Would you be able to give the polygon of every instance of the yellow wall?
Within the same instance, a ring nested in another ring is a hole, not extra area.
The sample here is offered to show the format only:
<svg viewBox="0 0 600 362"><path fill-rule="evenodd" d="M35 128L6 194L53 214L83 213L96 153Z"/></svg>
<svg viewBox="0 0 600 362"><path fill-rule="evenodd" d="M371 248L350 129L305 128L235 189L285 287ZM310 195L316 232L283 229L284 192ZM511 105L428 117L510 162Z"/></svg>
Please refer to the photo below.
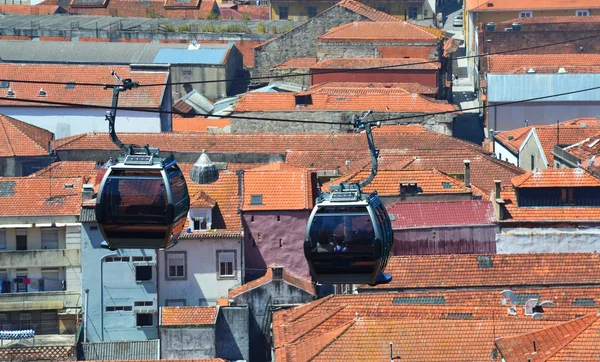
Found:
<svg viewBox="0 0 600 362"><path fill-rule="evenodd" d="M275 20L280 20L279 9L280 6L288 6L288 20L301 21L309 20L308 13L308 7L313 6L317 8L317 14L322 12L335 5L338 1L325 2L321 1L306 1L302 2L280 1L274 0L276 1L271 1L271 18ZM418 9L418 15L417 19L423 19L423 13L422 4L407 4L389 1L361 1L366 5L376 9L377 6L383 6L387 8L387 13L393 16L404 19L405 13L408 14L408 7L416 6ZM427 13L424 17L428 18L432 17L432 14Z"/></svg>
<svg viewBox="0 0 600 362"><path fill-rule="evenodd" d="M476 22L485 24L489 22L494 22L497 24L500 22L511 20L519 17L520 11L498 12L487 11L485 12L478 12L478 18L476 18ZM576 9L570 9L571 10L560 10L556 11L542 10L531 10L533 17L565 16L575 16ZM600 15L600 10L589 10L591 15ZM587 10L585 9L577 9L578 10Z"/></svg>

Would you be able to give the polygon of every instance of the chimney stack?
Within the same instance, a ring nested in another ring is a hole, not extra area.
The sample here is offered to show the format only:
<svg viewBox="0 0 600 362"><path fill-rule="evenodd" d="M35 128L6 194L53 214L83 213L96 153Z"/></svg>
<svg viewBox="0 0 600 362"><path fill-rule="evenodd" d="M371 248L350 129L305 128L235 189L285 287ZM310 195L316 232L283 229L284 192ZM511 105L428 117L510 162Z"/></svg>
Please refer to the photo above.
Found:
<svg viewBox="0 0 600 362"><path fill-rule="evenodd" d="M464 170L464 185L469 188L471 187L470 178L470 160L464 160L465 169Z"/></svg>
<svg viewBox="0 0 600 362"><path fill-rule="evenodd" d="M275 265L271 266L271 267L273 275L273 280L275 281L279 281L283 280L283 266Z"/></svg>
<svg viewBox="0 0 600 362"><path fill-rule="evenodd" d="M82 199L85 200L90 200L93 198L94 192L94 185L92 184L83 184L82 193Z"/></svg>

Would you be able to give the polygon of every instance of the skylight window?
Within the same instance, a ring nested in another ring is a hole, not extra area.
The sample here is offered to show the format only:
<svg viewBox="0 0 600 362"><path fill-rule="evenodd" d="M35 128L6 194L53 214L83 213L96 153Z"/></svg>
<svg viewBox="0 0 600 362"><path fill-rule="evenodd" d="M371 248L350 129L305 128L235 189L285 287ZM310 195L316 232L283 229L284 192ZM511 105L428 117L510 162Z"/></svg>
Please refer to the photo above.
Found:
<svg viewBox="0 0 600 362"><path fill-rule="evenodd" d="M10 84L10 82L8 81L1 81L0 84L0 88L9 88Z"/></svg>
<svg viewBox="0 0 600 362"><path fill-rule="evenodd" d="M71 89L75 88L75 82L67 82L65 88L67 89Z"/></svg>

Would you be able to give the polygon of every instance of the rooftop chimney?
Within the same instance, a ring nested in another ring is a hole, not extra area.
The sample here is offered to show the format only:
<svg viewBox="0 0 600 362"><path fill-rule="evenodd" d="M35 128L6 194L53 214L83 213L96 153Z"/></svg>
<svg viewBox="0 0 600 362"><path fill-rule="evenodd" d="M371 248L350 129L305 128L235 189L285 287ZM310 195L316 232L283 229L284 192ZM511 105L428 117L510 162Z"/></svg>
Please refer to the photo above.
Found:
<svg viewBox="0 0 600 362"><path fill-rule="evenodd" d="M276 265L271 266L271 267L273 275L273 280L276 281L281 281L283 278L283 271L284 267L282 266Z"/></svg>
<svg viewBox="0 0 600 362"><path fill-rule="evenodd" d="M203 152L195 163L190 171L190 177L192 181L198 184L206 184L213 183L217 181L219 177L219 172L214 164L210 159L205 150Z"/></svg>
<svg viewBox="0 0 600 362"><path fill-rule="evenodd" d="M464 173L464 185L469 188L471 187L470 180L470 160L464 160L464 166L465 164Z"/></svg>
<svg viewBox="0 0 600 362"><path fill-rule="evenodd" d="M87 184L83 184L82 193L82 199L85 200L89 200L93 198L94 192L94 186L95 185L86 183Z"/></svg>

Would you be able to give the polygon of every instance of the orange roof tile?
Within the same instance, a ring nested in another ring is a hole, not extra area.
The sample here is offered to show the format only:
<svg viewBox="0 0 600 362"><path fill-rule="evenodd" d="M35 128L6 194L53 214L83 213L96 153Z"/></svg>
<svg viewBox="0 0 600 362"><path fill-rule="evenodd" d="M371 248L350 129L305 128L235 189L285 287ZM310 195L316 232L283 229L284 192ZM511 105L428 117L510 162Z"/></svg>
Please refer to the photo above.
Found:
<svg viewBox="0 0 600 362"><path fill-rule="evenodd" d="M518 18L512 19L498 23L496 25L506 25L511 24L517 21L522 24L533 24L540 23L544 24L549 23L600 23L600 16L596 15L586 16L577 16L574 14L571 16L536 16L528 18Z"/></svg>
<svg viewBox="0 0 600 362"><path fill-rule="evenodd" d="M173 132L183 133L194 132L210 132L210 130L214 128L222 129L231 125L231 120L227 118L208 118L201 116L188 117L184 117L180 115L173 115L172 120L172 128Z"/></svg>
<svg viewBox="0 0 600 362"><path fill-rule="evenodd" d="M318 74L320 69L354 69L377 68L383 68L387 70L436 70L440 68L440 62L430 62L426 59L412 58L407 59L403 58L331 58L320 61L309 68L317 71L313 72Z"/></svg>
<svg viewBox="0 0 600 362"><path fill-rule="evenodd" d="M0 78L4 79L27 80L37 80L42 79L53 82L64 82L107 84L115 84L115 79L110 73L114 70L122 79L131 78L140 83L165 83L168 78L168 72L132 72L128 66L73 65L41 64L18 64L0 63ZM112 90L101 87L76 85L72 88L68 88L64 85L19 83L11 82L9 86L15 94L15 100L0 100L0 106L15 106L40 107L40 104L20 102L16 99L29 99L56 102L61 102L103 106L110 107L112 100ZM160 108L164 95L164 87L142 87L121 94L119 101L119 107L148 108ZM0 92L0 97L7 97L9 88L2 88ZM39 97L41 87L46 92L45 96Z"/></svg>
<svg viewBox="0 0 600 362"><path fill-rule="evenodd" d="M600 54L513 54L509 55L493 55L488 58L488 68L490 73L495 73L514 74L518 73L523 74L532 68L538 73L555 73L561 68L565 68L568 73L597 73L600 69Z"/></svg>
<svg viewBox="0 0 600 362"><path fill-rule="evenodd" d="M317 62L317 58L313 57L308 57L306 58L291 58L287 60L283 63L276 66L273 68L280 69L308 69Z"/></svg>
<svg viewBox="0 0 600 362"><path fill-rule="evenodd" d="M463 194L470 193L470 189L465 187L463 182L446 175L439 171L432 169L415 171L411 170L380 170L370 184L363 188L363 191L369 193L376 190L380 196L387 196L400 195L401 184L406 183L416 183L420 190L419 194ZM366 180L370 173L370 165L368 170L362 170L323 185L323 190L328 190L330 184L338 184L343 181L350 182Z"/></svg>
<svg viewBox="0 0 600 362"><path fill-rule="evenodd" d="M216 201L203 191L201 191L191 198L190 207L191 208L212 208L216 205Z"/></svg>
<svg viewBox="0 0 600 362"><path fill-rule="evenodd" d="M358 1L352 0L342 0L336 4L354 12L365 17L370 20L377 22L381 22L400 21L400 20L386 13L377 10L362 3Z"/></svg>
<svg viewBox="0 0 600 362"><path fill-rule="evenodd" d="M243 199L241 210L245 211L268 210L301 210L312 209L314 197L311 170L296 167L279 162L275 163L250 169L245 172L243 178ZM261 204L252 204L252 198L257 195L261 196Z"/></svg>
<svg viewBox="0 0 600 362"><path fill-rule="evenodd" d="M32 174L28 177L53 178L58 178L56 177L66 178L83 177L83 183L94 183L98 172L98 164L94 161L59 161L51 164L47 167Z"/></svg>
<svg viewBox="0 0 600 362"><path fill-rule="evenodd" d="M363 286L364 289L392 289L449 288L498 287L517 285L523 286L560 285L600 285L600 276L596 275L596 270L600 272L600 255L593 253L539 253L534 254L502 254L481 256L477 255L448 255L392 256L385 271L393 276L391 283L373 287Z"/></svg>
<svg viewBox="0 0 600 362"><path fill-rule="evenodd" d="M172 362L228 362L227 360L219 358L193 358L191 359L174 359L164 360L166 359L158 360L128 360L128 362L163 362L167 361ZM104 360L89 361L92 362L125 362L122 360L108 360L104 359Z"/></svg>
<svg viewBox="0 0 600 362"><path fill-rule="evenodd" d="M458 112L456 108L446 102L439 102L420 95L407 93L395 95L383 94L379 95L371 94L342 95L338 96L320 93L312 94L312 104L297 106L294 93L280 93L252 92L244 95L236 106L234 112L288 111L300 110L305 111L317 110L338 111L344 110L353 111L359 111L370 110L382 112L409 112L413 113L446 112Z"/></svg>
<svg viewBox="0 0 600 362"><path fill-rule="evenodd" d="M533 362L542 361L546 361L575 339L582 333L594 324L600 317L596 312L580 318L540 330L508 338L500 338L496 340L496 345L503 358L507 361L516 361L527 360Z"/></svg>
<svg viewBox="0 0 600 362"><path fill-rule="evenodd" d="M353 82L326 82L308 87L307 92L315 93L324 92L331 92L331 89L335 89L335 91L342 92L345 87L346 91L363 92L367 95L370 90L374 94L379 94L383 91L391 92L397 90L403 90L409 93L414 93L430 95L434 95L438 93L438 88L417 83L375 83Z"/></svg>
<svg viewBox="0 0 600 362"><path fill-rule="evenodd" d="M185 326L208 325L215 325L218 311L218 306L167 306L165 307L161 307L161 327L170 326Z"/></svg>
<svg viewBox="0 0 600 362"><path fill-rule="evenodd" d="M254 67L254 47L262 43L259 41L245 41L238 41L234 44L241 53L242 53L243 57L243 65L246 67Z"/></svg>
<svg viewBox="0 0 600 362"><path fill-rule="evenodd" d="M273 280L273 267L276 265L272 265L268 267L265 275L250 282L230 290L228 294L228 298L233 298L251 290L272 282ZM316 293L313 285L311 281L306 279L301 278L289 272L283 267L283 281L286 283L296 287L316 296Z"/></svg>
<svg viewBox="0 0 600 362"><path fill-rule="evenodd" d="M597 319L593 324L583 331L574 339L569 342L566 346L562 347L560 351L557 352L547 361L552 362L582 361L589 362L597 360L600 350L600 323Z"/></svg>
<svg viewBox="0 0 600 362"><path fill-rule="evenodd" d="M500 0L471 0L466 2L467 11L491 11L524 10L565 10L570 9L574 10L579 9L596 9L600 8L600 4L595 0L578 0L576 3L568 1L558 0Z"/></svg>
<svg viewBox="0 0 600 362"><path fill-rule="evenodd" d="M72 14L77 14L97 16L139 17L146 18L152 11L155 16L170 18L204 19L211 13L219 14L219 9L216 1L206 0L193 2L191 6L170 6L175 1L163 0L149 0L142 5L128 0L110 0L98 5L89 6L89 3L72 1L70 6L66 9Z"/></svg>
<svg viewBox="0 0 600 362"><path fill-rule="evenodd" d="M29 124L8 116L0 114L0 157L46 156L49 155L48 145L53 138L53 134L46 130Z"/></svg>
<svg viewBox="0 0 600 362"><path fill-rule="evenodd" d="M57 14L66 12L63 8L57 5L40 5L42 4L34 5L28 5L6 4L2 4L0 7L0 13L12 14L31 15Z"/></svg>
<svg viewBox="0 0 600 362"><path fill-rule="evenodd" d="M0 177L0 216L33 216L56 215L79 215L82 201L81 193L82 187L82 178L30 178Z"/></svg>
<svg viewBox="0 0 600 362"><path fill-rule="evenodd" d="M425 42L434 43L444 37L444 32L438 29L428 28L404 21L394 21L392 22L355 22L342 25L332 29L317 38L321 42L391 42L412 43L417 42L421 43Z"/></svg>
<svg viewBox="0 0 600 362"><path fill-rule="evenodd" d="M512 183L514 187L519 188L561 187L600 187L600 180L579 168L575 169L561 168L549 168L551 169L536 170L528 172L520 176L513 178Z"/></svg>

